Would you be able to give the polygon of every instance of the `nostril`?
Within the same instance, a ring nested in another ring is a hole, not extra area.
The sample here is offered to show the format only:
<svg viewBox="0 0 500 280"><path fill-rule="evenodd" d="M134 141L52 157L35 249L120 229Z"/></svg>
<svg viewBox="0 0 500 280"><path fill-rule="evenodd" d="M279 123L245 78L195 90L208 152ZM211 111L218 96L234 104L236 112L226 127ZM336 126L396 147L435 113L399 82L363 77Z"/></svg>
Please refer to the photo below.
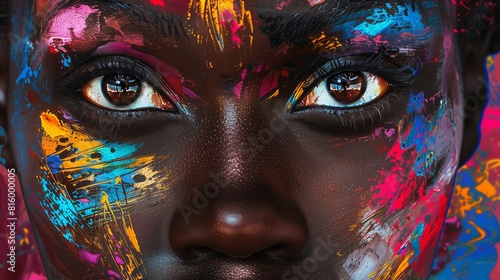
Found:
<svg viewBox="0 0 500 280"><path fill-rule="evenodd" d="M245 203L237 204L233 202L229 205L206 208L189 223L185 223L179 212L172 217L169 239L172 249L179 257L185 260L192 260L215 253L222 254L232 258L246 258L264 255L271 258L286 260L296 257L305 249L307 241L307 226L300 212L281 209L270 205L261 205L257 207L245 207Z"/></svg>

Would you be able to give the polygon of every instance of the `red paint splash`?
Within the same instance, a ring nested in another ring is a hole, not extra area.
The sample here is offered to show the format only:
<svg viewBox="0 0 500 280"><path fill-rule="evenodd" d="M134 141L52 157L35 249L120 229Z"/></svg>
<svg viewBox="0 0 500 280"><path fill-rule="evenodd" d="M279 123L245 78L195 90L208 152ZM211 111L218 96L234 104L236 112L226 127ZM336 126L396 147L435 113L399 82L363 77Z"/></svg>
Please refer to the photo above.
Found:
<svg viewBox="0 0 500 280"><path fill-rule="evenodd" d="M150 3L155 6L157 6L164 7L165 5L164 0L150 0Z"/></svg>

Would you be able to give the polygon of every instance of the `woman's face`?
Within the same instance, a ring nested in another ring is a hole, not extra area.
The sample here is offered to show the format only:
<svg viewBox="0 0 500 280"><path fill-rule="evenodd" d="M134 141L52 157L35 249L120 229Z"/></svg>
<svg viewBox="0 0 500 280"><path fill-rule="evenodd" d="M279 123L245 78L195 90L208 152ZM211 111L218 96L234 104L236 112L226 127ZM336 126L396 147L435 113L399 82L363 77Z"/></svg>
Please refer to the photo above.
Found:
<svg viewBox="0 0 500 280"><path fill-rule="evenodd" d="M15 5L13 15L13 38L9 108L13 143L30 217L35 229L47 274L53 278L200 279L384 279L425 278L430 271L458 161L462 131L461 100L450 10L440 1L293 1L205 1L189 0L58 1L54 0Z"/></svg>

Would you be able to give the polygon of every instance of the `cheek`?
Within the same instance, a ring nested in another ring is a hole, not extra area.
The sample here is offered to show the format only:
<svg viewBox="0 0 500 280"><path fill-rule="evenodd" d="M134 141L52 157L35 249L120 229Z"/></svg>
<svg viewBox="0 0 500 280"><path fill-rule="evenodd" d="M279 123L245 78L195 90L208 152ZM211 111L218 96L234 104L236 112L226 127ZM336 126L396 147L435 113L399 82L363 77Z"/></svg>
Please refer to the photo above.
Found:
<svg viewBox="0 0 500 280"><path fill-rule="evenodd" d="M93 266L102 267L109 270L110 275L139 275L143 273L139 265L142 261L140 246L130 216L130 211L143 202L147 196L160 196L165 193L168 179L168 171L155 169L154 163L162 162L164 158L152 156L137 156L140 144L120 144L102 140L97 140L84 132L84 127L73 121L64 120L64 114L47 112L40 114L40 171L36 177L39 189L34 191L40 198L40 203L50 222L60 233L68 246L77 257Z"/></svg>
<svg viewBox="0 0 500 280"><path fill-rule="evenodd" d="M365 209L361 220L364 224L359 234L364 236L365 247L377 253L377 259L370 256L374 254L365 254L363 262L367 263L374 275L395 278L406 277L411 270L421 277L425 277L431 262L445 215L456 169L458 141L449 135L459 135L454 121L456 108L448 100L435 96L431 96L421 93L411 94L407 106L407 113L399 122L396 133L396 140L389 151L386 160L380 168L376 177L371 179L370 195L363 201Z"/></svg>
<svg viewBox="0 0 500 280"><path fill-rule="evenodd" d="M423 92L411 95L407 107L407 114L399 121L396 141L390 149L383 167L378 171L377 182L371 188L372 198L367 202L367 206L377 205L386 207L388 213L401 210L411 203L426 197L450 184L456 167L456 139L449 136L457 134L454 128L453 110L446 99L434 101L425 98Z"/></svg>

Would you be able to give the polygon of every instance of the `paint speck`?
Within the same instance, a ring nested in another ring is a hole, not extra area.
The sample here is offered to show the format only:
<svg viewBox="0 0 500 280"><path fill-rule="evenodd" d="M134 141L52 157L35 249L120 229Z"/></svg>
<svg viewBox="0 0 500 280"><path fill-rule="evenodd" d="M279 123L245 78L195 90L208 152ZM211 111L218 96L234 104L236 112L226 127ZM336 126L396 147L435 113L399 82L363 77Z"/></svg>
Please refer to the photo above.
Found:
<svg viewBox="0 0 500 280"><path fill-rule="evenodd" d="M119 279L121 278L119 274L114 271L110 270L108 270L108 274L110 277L114 277L118 279Z"/></svg>
<svg viewBox="0 0 500 280"><path fill-rule="evenodd" d="M101 159L102 157L103 156L99 153L92 153L90 157L94 159Z"/></svg>
<svg viewBox="0 0 500 280"><path fill-rule="evenodd" d="M308 1L312 7L313 6L318 5L323 3L325 1L323 0L308 0Z"/></svg>
<svg viewBox="0 0 500 280"><path fill-rule="evenodd" d="M164 7L165 5L164 0L150 0L150 3L155 6L159 6Z"/></svg>
<svg viewBox="0 0 500 280"><path fill-rule="evenodd" d="M79 253L81 258L85 261L89 262L89 263L94 265L97 264L101 255L102 254L95 254L88 251L84 249L81 249Z"/></svg>
<svg viewBox="0 0 500 280"><path fill-rule="evenodd" d="M118 256L115 256L115 259L116 263L120 265L124 265L125 264L123 260Z"/></svg>
<svg viewBox="0 0 500 280"><path fill-rule="evenodd" d="M133 177L132 179L136 182L143 182L147 179L146 178L145 176L141 174L138 174L134 176Z"/></svg>

